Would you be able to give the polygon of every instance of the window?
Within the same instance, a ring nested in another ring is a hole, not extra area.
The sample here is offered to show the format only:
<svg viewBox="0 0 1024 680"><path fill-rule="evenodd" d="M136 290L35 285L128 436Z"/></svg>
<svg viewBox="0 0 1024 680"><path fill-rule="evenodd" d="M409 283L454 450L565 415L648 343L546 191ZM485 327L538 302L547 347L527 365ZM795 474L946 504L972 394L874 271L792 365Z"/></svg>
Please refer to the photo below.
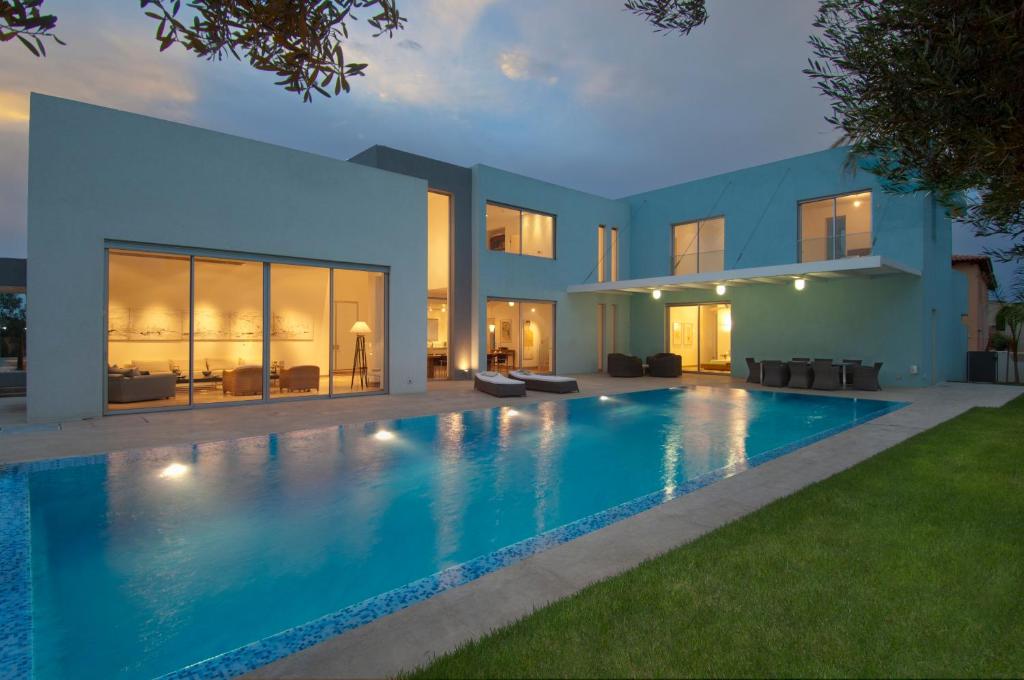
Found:
<svg viewBox="0 0 1024 680"><path fill-rule="evenodd" d="M555 306L553 302L487 298L487 369L502 372L520 368L540 373L554 372L555 332Z"/></svg>
<svg viewBox="0 0 1024 680"><path fill-rule="evenodd" d="M673 248L672 275L682 275L724 270L724 256L725 220L723 216L708 219L673 225Z"/></svg>
<svg viewBox="0 0 1024 680"><path fill-rule="evenodd" d="M799 210L799 256L802 263L867 255L872 251L871 192L860 192L800 203Z"/></svg>
<svg viewBox="0 0 1024 680"><path fill-rule="evenodd" d="M618 228L612 227L610 234L611 239L610 248L611 252L610 265L610 281L618 281L618 263L619 259L618 246Z"/></svg>
<svg viewBox="0 0 1024 680"><path fill-rule="evenodd" d="M602 225L598 227L598 246L597 269L597 281L600 283L606 281L605 270L605 234L606 230L605 226Z"/></svg>
<svg viewBox="0 0 1024 680"><path fill-rule="evenodd" d="M297 264L250 259L240 256L108 249L107 316L107 410L148 409L384 390L386 383L386 313L387 277L384 272L330 267L319 263Z"/></svg>
<svg viewBox="0 0 1024 680"><path fill-rule="evenodd" d="M429 190L428 194L427 285L427 322L426 367L428 379L443 379L449 376L449 310L451 199L449 195Z"/></svg>
<svg viewBox="0 0 1024 680"><path fill-rule="evenodd" d="M487 245L489 250L554 259L555 216L494 204L488 203L486 209L486 223Z"/></svg>

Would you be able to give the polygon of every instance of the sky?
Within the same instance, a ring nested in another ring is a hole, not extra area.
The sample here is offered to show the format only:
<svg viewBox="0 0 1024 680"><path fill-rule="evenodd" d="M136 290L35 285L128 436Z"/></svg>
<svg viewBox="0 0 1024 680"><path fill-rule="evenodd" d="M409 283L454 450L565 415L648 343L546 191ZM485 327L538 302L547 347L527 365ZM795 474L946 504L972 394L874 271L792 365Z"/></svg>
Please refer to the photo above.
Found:
<svg viewBox="0 0 1024 680"><path fill-rule="evenodd" d="M391 38L374 38L366 24L353 23L345 60L369 62L366 76L352 80L352 93L310 103L273 85L273 77L231 60L212 62L198 59L176 46L161 54L153 37L155 25L135 4L117 0L47 0L45 10L59 15L58 34L68 46L48 45L48 57L39 60L15 43L0 44L0 257L25 257L29 92L34 91L149 115L343 159L373 144L382 144L463 165L486 164L612 198L827 148L839 135L824 119L828 106L803 73L817 0L708 0L710 21L687 36L655 34L647 23L623 10L622 0L398 0L408 27ZM978 253L995 242L977 240L960 225L954 227L954 252ZM1009 280L1010 268L1003 266L997 274Z"/></svg>

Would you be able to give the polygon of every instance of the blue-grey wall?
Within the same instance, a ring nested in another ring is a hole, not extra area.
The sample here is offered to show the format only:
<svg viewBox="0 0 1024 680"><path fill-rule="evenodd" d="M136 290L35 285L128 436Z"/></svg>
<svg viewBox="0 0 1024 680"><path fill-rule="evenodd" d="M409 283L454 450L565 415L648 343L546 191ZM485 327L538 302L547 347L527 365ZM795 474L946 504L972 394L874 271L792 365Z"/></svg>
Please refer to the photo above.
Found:
<svg viewBox="0 0 1024 680"><path fill-rule="evenodd" d="M884 362L883 384L920 386L963 377L962 327L958 322L967 295L958 296L951 268L951 226L949 218L928 193L897 195L884 193L877 177L864 170L847 168L848 150L841 147L627 197L632 217L631 271L636 278L671 275L672 224L719 215L725 216L725 270L797 263L799 203L805 200L865 190L872 191L872 253L921 271L922 277L896 275L865 279L810 281L802 293L790 286L765 284L731 287L724 299L733 301L732 374L745 375L744 357L787 359L793 356L845 357ZM723 299L708 291L665 294L658 303L648 295L635 294L632 299L632 348L638 354L665 350L665 305L682 302L715 302Z"/></svg>
<svg viewBox="0 0 1024 680"><path fill-rule="evenodd" d="M471 222L472 172L468 168L379 145L375 145L351 158L353 162L424 179L430 188L450 195L452 203L452 226L450 248L449 316L450 322L449 349L449 376L458 379L467 379L472 375L467 369L472 350L472 229Z"/></svg>
<svg viewBox="0 0 1024 680"><path fill-rule="evenodd" d="M103 413L105 320L104 242L112 240L389 267L389 345L387 382L392 393L425 390L424 351L426 332L426 220L427 183L423 180L161 120L45 96L32 95L29 145L28 282L32 297L28 341L32 366L28 381L28 418L40 421L96 416Z"/></svg>
<svg viewBox="0 0 1024 680"><path fill-rule="evenodd" d="M630 278L630 207L624 202L607 199L482 165L473 166L473 219L474 285L476 342L474 347L475 367L486 366L486 302L488 297L516 298L554 301L556 305L555 365L560 373L581 373L597 371L598 303L617 304L618 314L617 345L620 352L629 350L629 298L625 295L568 295L567 288L571 285L594 281L596 276L598 226L619 227L619 279ZM489 251L486 242L486 204L488 200L556 215L556 258L549 259Z"/></svg>

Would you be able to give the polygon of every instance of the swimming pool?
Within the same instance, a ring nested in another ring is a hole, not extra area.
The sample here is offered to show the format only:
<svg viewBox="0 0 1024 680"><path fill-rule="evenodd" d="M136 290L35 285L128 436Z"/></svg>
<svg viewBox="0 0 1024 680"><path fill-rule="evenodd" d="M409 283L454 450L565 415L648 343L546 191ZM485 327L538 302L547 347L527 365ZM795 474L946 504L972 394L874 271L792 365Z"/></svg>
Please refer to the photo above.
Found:
<svg viewBox="0 0 1024 680"><path fill-rule="evenodd" d="M92 678L183 677L241 673L525 557L903 406L894 402L714 388L674 388L467 412L0 467L0 669L41 678L74 677Z"/></svg>

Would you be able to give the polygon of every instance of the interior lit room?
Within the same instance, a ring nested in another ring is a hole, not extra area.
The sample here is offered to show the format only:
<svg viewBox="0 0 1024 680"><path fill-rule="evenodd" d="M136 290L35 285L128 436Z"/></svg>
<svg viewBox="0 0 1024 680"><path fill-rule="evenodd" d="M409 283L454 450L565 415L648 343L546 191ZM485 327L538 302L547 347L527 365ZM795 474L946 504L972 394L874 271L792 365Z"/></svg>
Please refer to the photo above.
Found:
<svg viewBox="0 0 1024 680"><path fill-rule="evenodd" d="M668 342L669 352L682 356L683 371L728 374L731 370L731 334L732 328L731 305L727 303L713 303L709 304L677 305L668 306Z"/></svg>
<svg viewBox="0 0 1024 680"><path fill-rule="evenodd" d="M108 258L107 390L109 410L142 409L382 391L385 386L385 314L386 278L382 272L250 260L112 249ZM264 300L264 276L268 276L269 299ZM269 342L268 361L264 368L264 341Z"/></svg>
<svg viewBox="0 0 1024 680"><path fill-rule="evenodd" d="M504 372L515 369L525 369L540 373L550 373L554 371L554 303L541 301L489 299L487 303L487 362L488 370Z"/></svg>

